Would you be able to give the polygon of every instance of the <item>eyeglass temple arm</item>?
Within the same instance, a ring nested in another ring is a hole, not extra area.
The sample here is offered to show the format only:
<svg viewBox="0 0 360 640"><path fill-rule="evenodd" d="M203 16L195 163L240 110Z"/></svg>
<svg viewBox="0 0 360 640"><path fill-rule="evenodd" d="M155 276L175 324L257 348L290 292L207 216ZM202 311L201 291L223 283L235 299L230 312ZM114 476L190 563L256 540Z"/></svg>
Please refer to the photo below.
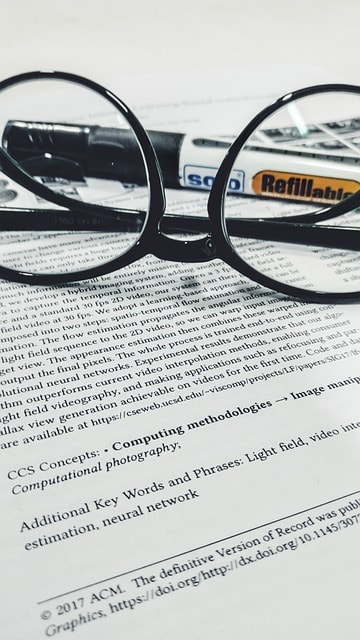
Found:
<svg viewBox="0 0 360 640"><path fill-rule="evenodd" d="M145 211L130 211L126 209L108 209L102 208L100 212L93 210L90 214L75 210L33 209L18 209L0 210L0 231L62 231L141 232L146 216ZM229 218L226 223L226 232L231 236L303 245L307 245L360 251L360 229L308 224L301 222L270 220L254 220L234 218ZM210 232L210 223L209 218L201 216L182 216L167 214L161 219L161 232L166 233L183 233L194 234Z"/></svg>
<svg viewBox="0 0 360 640"><path fill-rule="evenodd" d="M229 236L247 239L247 238L301 245L308 245L329 248L334 248L360 251L360 228L318 225L270 220L261 220L235 219L226 220L226 231ZM174 215L166 215L163 219L161 227L163 232L169 233L184 232L184 225L179 223L184 219ZM205 227L204 222L208 219L196 217L188 217L194 232L209 231L209 224Z"/></svg>
<svg viewBox="0 0 360 640"><path fill-rule="evenodd" d="M227 232L231 236L257 239L267 241L282 242L300 245L308 245L316 247L344 249L356 251L360 251L360 228L352 227L347 227L318 225L299 223L291 223L263 220L252 221L252 220L230 220L227 223Z"/></svg>
<svg viewBox="0 0 360 640"><path fill-rule="evenodd" d="M119 232L123 231L135 231L142 227L147 213L140 210L116 209L89 205L89 209L85 211L74 209L58 209L8 208L0 207L0 231L97 231Z"/></svg>

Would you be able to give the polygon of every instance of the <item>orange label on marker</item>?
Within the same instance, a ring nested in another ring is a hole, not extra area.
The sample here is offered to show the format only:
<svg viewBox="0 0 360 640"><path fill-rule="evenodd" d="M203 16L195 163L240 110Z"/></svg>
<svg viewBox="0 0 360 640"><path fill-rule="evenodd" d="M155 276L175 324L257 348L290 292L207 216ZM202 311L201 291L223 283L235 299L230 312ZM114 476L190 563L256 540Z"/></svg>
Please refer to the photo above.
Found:
<svg viewBox="0 0 360 640"><path fill-rule="evenodd" d="M282 172L270 170L263 170L255 175L252 180L252 187L255 194L268 197L292 199L297 199L310 202L331 203L339 202L357 192L360 188L360 183L353 180L341 179L330 177Z"/></svg>

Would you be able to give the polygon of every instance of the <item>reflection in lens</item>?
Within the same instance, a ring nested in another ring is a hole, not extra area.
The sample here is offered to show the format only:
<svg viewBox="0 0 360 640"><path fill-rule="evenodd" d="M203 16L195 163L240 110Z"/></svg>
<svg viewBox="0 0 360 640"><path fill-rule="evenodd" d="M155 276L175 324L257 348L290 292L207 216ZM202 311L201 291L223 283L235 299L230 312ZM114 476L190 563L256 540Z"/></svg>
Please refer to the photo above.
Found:
<svg viewBox="0 0 360 640"><path fill-rule="evenodd" d="M106 98L85 86L65 80L43 78L15 84L0 93L0 138L3 148L31 177L52 191L67 196L72 202L69 211L41 198L0 174L0 182L5 179L7 192L14 194L11 204L0 194L0 245L2 266L32 273L68 273L99 266L127 252L139 238L144 225L149 204L149 191L145 166L138 141L124 115ZM86 212L76 209L79 202L97 205ZM20 209L20 213L1 213L1 206ZM34 209L39 212L23 217L22 210Z"/></svg>
<svg viewBox="0 0 360 640"><path fill-rule="evenodd" d="M252 197L232 195L229 188L224 205L224 221L233 247L242 259L259 272L279 282L312 291L347 293L360 290L360 252L261 240L237 238L228 222L234 218L274 218L294 216L303 216L302 221L307 222L306 215L332 206L358 192L360 187L360 94L334 91L330 93L318 93L299 99L280 108L267 118L249 138L235 160L234 169L243 170L245 183L244 192ZM356 210L319 224L360 228L360 213Z"/></svg>

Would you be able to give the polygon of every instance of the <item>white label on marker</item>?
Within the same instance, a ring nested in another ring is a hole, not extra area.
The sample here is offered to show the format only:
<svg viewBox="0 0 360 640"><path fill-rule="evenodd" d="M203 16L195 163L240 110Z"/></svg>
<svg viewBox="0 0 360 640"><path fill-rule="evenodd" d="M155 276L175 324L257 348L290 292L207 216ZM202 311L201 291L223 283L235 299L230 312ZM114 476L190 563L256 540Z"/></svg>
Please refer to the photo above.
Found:
<svg viewBox="0 0 360 640"><path fill-rule="evenodd" d="M213 184L218 168L219 167L207 167L189 164L184 166L183 165L181 185L186 187L210 190ZM244 193L244 183L245 173L241 170L233 170L230 177L228 185L228 191L235 193Z"/></svg>

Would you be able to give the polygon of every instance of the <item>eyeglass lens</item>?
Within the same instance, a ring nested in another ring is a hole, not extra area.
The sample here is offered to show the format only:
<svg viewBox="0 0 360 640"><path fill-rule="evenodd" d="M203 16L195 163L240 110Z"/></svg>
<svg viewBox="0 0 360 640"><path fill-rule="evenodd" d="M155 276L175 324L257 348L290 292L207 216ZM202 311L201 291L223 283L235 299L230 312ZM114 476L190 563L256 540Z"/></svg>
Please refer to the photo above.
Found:
<svg viewBox="0 0 360 640"><path fill-rule="evenodd" d="M265 119L249 138L236 158L230 176L224 208L225 225L233 248L244 261L259 272L279 282L312 291L347 293L360 290L360 252L347 250L241 238L233 233L231 222L236 217L257 218L274 218L303 215L306 224L306 215L333 205L346 199L360 189L360 94L342 91L332 91L314 94L290 102ZM319 224L341 227L360 227L359 209ZM242 190L252 197L240 198L236 196L234 174L243 181Z"/></svg>
<svg viewBox="0 0 360 640"><path fill-rule="evenodd" d="M62 208L42 199L1 175L0 216L1 205L20 209L36 208L40 213L29 217L30 230L25 231L19 222L19 229L7 229L6 216L0 217L0 253L2 266L34 273L68 273L101 265L125 253L140 237L146 218L149 202L149 188L143 159L138 141L125 116L106 98L85 86L68 81L55 79L41 79L15 84L0 93L0 137L3 148L31 176L51 190L71 198L74 210L61 217L56 215ZM100 205L104 214L77 212L76 205L80 202ZM120 130L125 145L116 143L116 133ZM50 227L46 228L46 212L52 211ZM132 182L135 171L136 187L130 182L127 169L130 165ZM107 138L102 135L106 126ZM11 219L16 222L16 212Z"/></svg>

